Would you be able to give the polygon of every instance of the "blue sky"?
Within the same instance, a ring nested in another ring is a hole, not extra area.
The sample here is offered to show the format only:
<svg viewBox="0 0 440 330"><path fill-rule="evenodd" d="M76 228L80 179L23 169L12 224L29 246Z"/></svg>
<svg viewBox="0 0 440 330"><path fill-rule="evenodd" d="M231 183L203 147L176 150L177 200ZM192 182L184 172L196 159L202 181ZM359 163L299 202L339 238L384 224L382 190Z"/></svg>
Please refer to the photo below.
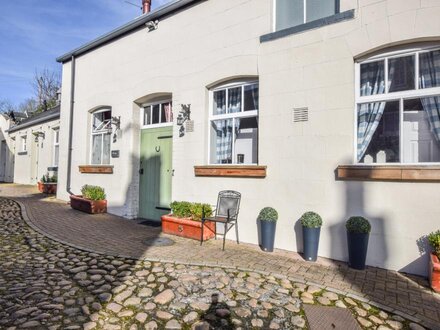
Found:
<svg viewBox="0 0 440 330"><path fill-rule="evenodd" d="M123 0L0 0L0 100L8 100L14 104L18 104L25 99L34 96L30 82L36 70L41 70L47 68L51 70L61 70L61 65L55 61L57 57L111 30L128 22L141 14L140 9L128 4ZM153 0L153 9L165 3L171 0ZM129 0L130 2L141 5L142 0Z"/></svg>

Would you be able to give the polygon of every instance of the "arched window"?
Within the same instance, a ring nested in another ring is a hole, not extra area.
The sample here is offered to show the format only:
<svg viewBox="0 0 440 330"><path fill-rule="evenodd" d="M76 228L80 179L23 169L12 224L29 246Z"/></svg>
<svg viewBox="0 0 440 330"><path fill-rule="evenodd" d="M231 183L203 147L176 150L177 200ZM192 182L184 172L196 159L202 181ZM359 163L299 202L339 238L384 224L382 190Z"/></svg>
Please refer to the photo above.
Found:
<svg viewBox="0 0 440 330"><path fill-rule="evenodd" d="M210 126L209 161L210 164L258 164L258 119L259 97L259 86L258 81L248 81L250 82L232 83L218 87L210 91L210 109L209 122Z"/></svg>
<svg viewBox="0 0 440 330"><path fill-rule="evenodd" d="M112 130L111 125L111 109L105 108L96 111L92 113L91 146L91 164L96 165L103 165L110 164L111 135Z"/></svg>
<svg viewBox="0 0 440 330"><path fill-rule="evenodd" d="M440 47L393 52L376 56L356 64L357 87L356 92L356 115L357 147L355 159L359 163L394 163L411 164L440 162Z"/></svg>

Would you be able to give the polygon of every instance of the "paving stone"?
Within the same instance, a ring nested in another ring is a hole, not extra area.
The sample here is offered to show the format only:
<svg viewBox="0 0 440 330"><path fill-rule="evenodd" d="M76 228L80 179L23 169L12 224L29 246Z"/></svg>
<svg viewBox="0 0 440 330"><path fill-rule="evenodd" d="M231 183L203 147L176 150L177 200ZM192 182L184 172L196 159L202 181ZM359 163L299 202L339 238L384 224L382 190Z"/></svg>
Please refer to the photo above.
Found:
<svg viewBox="0 0 440 330"><path fill-rule="evenodd" d="M173 318L173 315L167 312L163 311L158 311L157 310L156 315L159 319L165 320L169 320Z"/></svg>
<svg viewBox="0 0 440 330"><path fill-rule="evenodd" d="M154 298L154 302L158 304L163 305L168 303L172 300L173 300L175 296L173 291L169 289L167 289L160 293Z"/></svg>

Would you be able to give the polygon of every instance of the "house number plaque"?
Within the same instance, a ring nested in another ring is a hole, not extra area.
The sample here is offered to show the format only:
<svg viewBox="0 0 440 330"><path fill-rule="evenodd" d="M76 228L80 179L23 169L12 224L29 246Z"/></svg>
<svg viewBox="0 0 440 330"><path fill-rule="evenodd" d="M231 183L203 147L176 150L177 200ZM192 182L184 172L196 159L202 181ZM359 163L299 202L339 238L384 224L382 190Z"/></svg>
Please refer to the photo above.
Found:
<svg viewBox="0 0 440 330"><path fill-rule="evenodd" d="M119 158L119 150L112 150L111 153L111 157L114 158Z"/></svg>

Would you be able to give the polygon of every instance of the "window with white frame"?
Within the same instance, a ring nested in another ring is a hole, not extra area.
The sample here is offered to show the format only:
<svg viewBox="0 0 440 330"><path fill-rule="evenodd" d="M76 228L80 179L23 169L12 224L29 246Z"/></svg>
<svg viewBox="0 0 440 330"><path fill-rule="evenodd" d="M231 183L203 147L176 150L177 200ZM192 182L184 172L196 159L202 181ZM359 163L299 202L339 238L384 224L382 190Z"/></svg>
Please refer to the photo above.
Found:
<svg viewBox="0 0 440 330"><path fill-rule="evenodd" d="M59 129L57 128L53 130L53 166L55 167L59 165Z"/></svg>
<svg viewBox="0 0 440 330"><path fill-rule="evenodd" d="M27 136L21 136L21 152L27 152Z"/></svg>
<svg viewBox="0 0 440 330"><path fill-rule="evenodd" d="M339 12L339 0L274 0L275 6L275 29L276 31L299 25L322 18L333 15Z"/></svg>
<svg viewBox="0 0 440 330"><path fill-rule="evenodd" d="M410 51L393 53L383 56L378 56L363 62L356 64L357 78L356 98L357 124L357 150L355 158L358 163L400 163L404 164L435 163L440 162L440 49L430 48Z"/></svg>
<svg viewBox="0 0 440 330"><path fill-rule="evenodd" d="M92 113L92 125L91 158L91 164L96 165L101 165L110 164L111 135L112 130L111 127L111 109L102 109Z"/></svg>
<svg viewBox="0 0 440 330"><path fill-rule="evenodd" d="M223 86L210 91L210 129L209 160L210 164L258 164L258 119L259 97L259 86L258 82L249 82L245 83L236 83Z"/></svg>
<svg viewBox="0 0 440 330"><path fill-rule="evenodd" d="M172 104L170 100L163 101L152 103L150 103L143 105L142 118L142 125L145 127L154 127L167 126L172 125L173 119Z"/></svg>

